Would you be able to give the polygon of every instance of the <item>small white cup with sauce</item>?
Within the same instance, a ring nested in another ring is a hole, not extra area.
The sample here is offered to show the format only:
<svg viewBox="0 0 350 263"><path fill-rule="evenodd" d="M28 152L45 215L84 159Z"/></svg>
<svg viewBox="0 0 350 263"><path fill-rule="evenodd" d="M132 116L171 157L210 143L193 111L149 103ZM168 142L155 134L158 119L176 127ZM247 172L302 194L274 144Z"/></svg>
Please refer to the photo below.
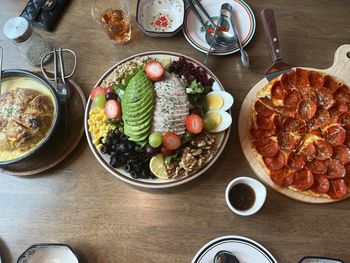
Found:
<svg viewBox="0 0 350 263"><path fill-rule="evenodd" d="M231 181L228 185L225 192L225 199L228 206L233 213L243 216L247 216L252 215L259 211L263 205L266 199L266 189L264 185L260 182L256 180L249 177L238 177Z"/></svg>

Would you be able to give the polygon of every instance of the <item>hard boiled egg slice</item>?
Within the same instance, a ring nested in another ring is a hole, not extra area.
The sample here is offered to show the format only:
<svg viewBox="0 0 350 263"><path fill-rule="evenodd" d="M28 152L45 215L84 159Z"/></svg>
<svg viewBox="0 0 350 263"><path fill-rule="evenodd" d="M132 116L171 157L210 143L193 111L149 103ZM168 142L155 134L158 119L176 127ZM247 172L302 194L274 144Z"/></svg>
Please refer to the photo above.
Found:
<svg viewBox="0 0 350 263"><path fill-rule="evenodd" d="M220 110L221 111L208 111L205 115L209 118L213 120L215 124L215 128L214 128L208 131L214 133L221 132L229 128L232 123L232 118L230 114L228 112Z"/></svg>
<svg viewBox="0 0 350 263"><path fill-rule="evenodd" d="M206 95L208 107L209 110L220 110L225 111L229 109L233 104L234 100L232 96L232 95L227 92L223 91L212 91Z"/></svg>

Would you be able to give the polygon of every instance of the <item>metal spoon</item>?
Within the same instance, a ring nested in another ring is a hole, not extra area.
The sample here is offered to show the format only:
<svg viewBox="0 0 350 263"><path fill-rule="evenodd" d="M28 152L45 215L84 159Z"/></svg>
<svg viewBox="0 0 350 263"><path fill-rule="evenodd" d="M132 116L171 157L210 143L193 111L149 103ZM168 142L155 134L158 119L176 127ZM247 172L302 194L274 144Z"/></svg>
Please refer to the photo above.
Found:
<svg viewBox="0 0 350 263"><path fill-rule="evenodd" d="M1 46L0 49L0 96L1 94L1 87L2 73L2 66L3 54L3 50Z"/></svg>
<svg viewBox="0 0 350 263"><path fill-rule="evenodd" d="M236 256L230 252L228 251L220 251L215 255L213 263L240 263L240 262Z"/></svg>
<svg viewBox="0 0 350 263"><path fill-rule="evenodd" d="M237 39L237 43L238 43L241 54L241 60L243 65L247 68L249 68L249 58L247 53L243 48L239 35L234 17L232 6L230 6L231 8L231 17L230 15L231 24L233 28L234 34L235 34Z"/></svg>

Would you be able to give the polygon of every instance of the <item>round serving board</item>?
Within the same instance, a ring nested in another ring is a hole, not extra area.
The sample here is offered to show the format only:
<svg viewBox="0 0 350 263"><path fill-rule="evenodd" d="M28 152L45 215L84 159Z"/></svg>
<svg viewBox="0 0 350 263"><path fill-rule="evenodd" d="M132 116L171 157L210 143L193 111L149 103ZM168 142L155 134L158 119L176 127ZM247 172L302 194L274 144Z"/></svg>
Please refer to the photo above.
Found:
<svg viewBox="0 0 350 263"><path fill-rule="evenodd" d="M101 165L110 173L121 180L125 182L139 187L148 188L166 188L180 185L190 181L207 171L216 161L222 152L227 142L230 132L230 128L229 128L223 132L216 133L216 140L217 150L214 156L210 159L199 169L191 173L185 177L173 179L135 179L131 177L129 173L126 172L121 168L114 169L109 163L109 156L106 154L101 154L100 152L92 142L91 133L90 135L88 124L89 113L92 107L94 107L90 98L89 97L85 113L85 118L84 122L86 135L89 146L94 155ZM214 79L214 83L212 89L216 91L224 90L223 86L215 75L201 63L187 56L178 53L165 51L152 51L134 55L123 60L111 67L98 81L95 86L101 85L102 81L110 75L114 70L116 68L126 62L138 57L147 56L161 60L164 59L178 60L182 56L195 65L204 69L210 77ZM227 111L231 114L230 110Z"/></svg>
<svg viewBox="0 0 350 263"><path fill-rule="evenodd" d="M325 197L319 197L308 195L285 188L280 187L273 183L263 163L261 156L253 148L250 139L249 131L252 124L252 112L253 106L257 99L257 94L268 82L265 77L253 87L248 94L243 102L240 113L238 126L239 128L239 136L241 145L245 156L257 177L277 191L293 199L308 203L329 203L339 201L339 200L332 199ZM326 73L344 82L348 86L350 86L350 45L341 45L335 53L333 65L327 69L304 68L308 70L313 70ZM348 198L350 194L349 194L344 198Z"/></svg>
<svg viewBox="0 0 350 263"><path fill-rule="evenodd" d="M27 176L41 173L55 166L65 159L75 148L78 144L83 134L84 130L83 122L84 118L84 111L86 104L86 99L84 93L76 82L72 80L69 80L70 90L70 95L68 103L68 121L67 136L64 135L64 126L61 119L59 125L59 126L47 144L37 153L26 159L17 163L5 166L0 168L0 173L19 176Z"/></svg>

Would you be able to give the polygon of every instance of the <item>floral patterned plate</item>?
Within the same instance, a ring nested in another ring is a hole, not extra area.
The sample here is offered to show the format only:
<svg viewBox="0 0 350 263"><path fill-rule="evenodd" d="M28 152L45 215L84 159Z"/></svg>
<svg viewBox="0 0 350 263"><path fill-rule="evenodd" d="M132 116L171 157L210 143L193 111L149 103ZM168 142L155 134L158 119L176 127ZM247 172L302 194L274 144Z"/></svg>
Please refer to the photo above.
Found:
<svg viewBox="0 0 350 263"><path fill-rule="evenodd" d="M137 9L136 19L139 26L143 30L146 35L152 36L169 37L174 35L181 30L183 24L184 18L184 2L181 0L138 0Z"/></svg>
<svg viewBox="0 0 350 263"><path fill-rule="evenodd" d="M254 34L256 26L256 23L254 14L250 7L242 0L202 0L201 3L208 13L211 16L215 23L219 20L220 8L222 4L227 2L232 5L235 19L240 37L242 41L243 46L246 46L251 40ZM205 29L198 20L192 10L188 8L185 14L185 19L184 23L183 30L185 37L190 44L195 48L200 51L204 53L208 52L210 47L205 38ZM214 55L226 55L234 53L240 50L237 45L233 47L226 48L220 49L212 49L211 52ZM230 23L226 23L227 30L232 30ZM210 24L208 21L205 22ZM214 28L211 29L214 31Z"/></svg>

